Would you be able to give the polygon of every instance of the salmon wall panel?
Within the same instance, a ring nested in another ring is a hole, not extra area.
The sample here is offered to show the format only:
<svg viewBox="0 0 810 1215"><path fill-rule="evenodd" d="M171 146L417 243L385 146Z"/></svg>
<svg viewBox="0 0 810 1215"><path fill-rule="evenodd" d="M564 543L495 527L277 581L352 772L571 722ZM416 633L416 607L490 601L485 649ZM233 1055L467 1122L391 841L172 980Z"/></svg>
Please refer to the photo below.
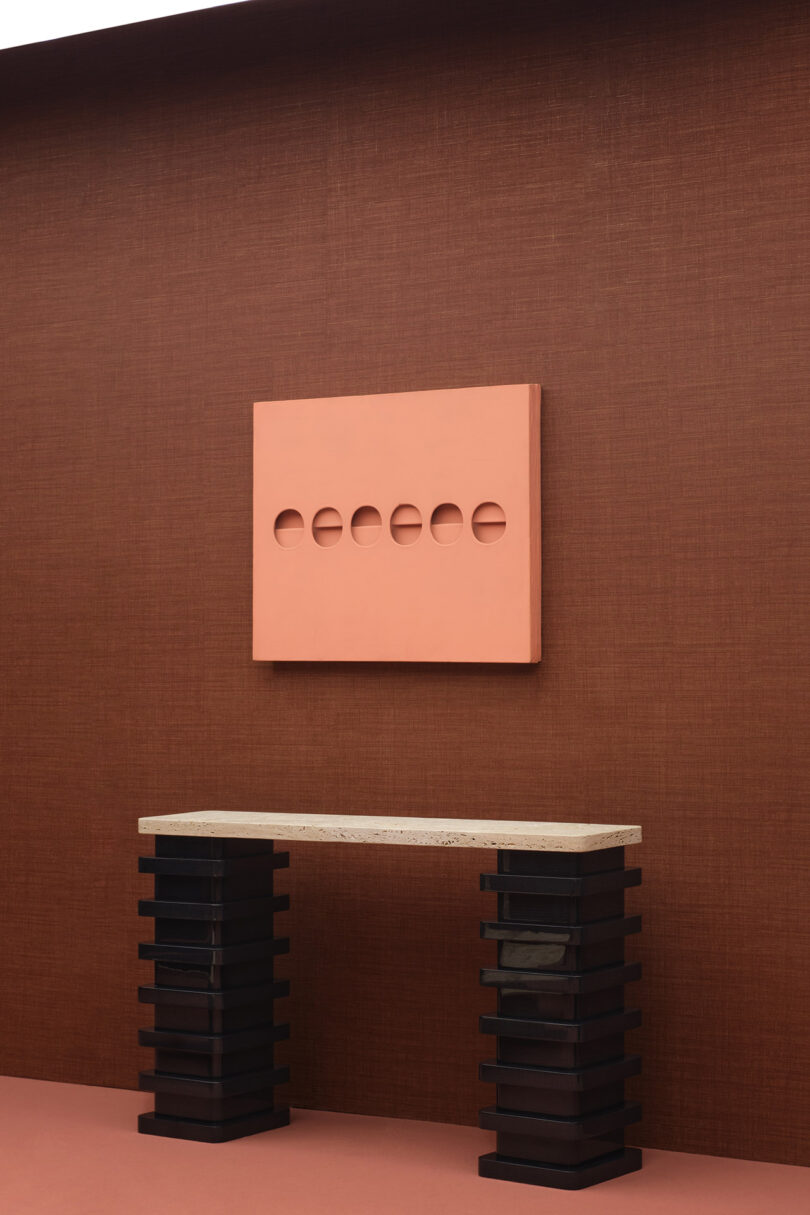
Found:
<svg viewBox="0 0 810 1215"><path fill-rule="evenodd" d="M500 386L259 403L254 407L253 514L253 656L258 660L455 662L526 663L540 659L540 391L537 385Z"/></svg>
<svg viewBox="0 0 810 1215"><path fill-rule="evenodd" d="M805 3L446 3L299 2L242 5L0 54L0 239L2 243L0 455L0 776L3 793L1 1072L134 1088L138 1066L138 960L137 816L205 808L641 822L641 960L643 1141L654 1146L790 1161L804 1158L808 923L806 790L808 405L807 302L808 130L804 111L810 20ZM543 384L543 662L531 666L253 662L251 654L251 402L525 383ZM489 1006L476 974L489 959L477 925L489 908L477 885L485 853L295 844L290 850L291 1104L472 1123L487 1095L477 1079L477 1016Z"/></svg>

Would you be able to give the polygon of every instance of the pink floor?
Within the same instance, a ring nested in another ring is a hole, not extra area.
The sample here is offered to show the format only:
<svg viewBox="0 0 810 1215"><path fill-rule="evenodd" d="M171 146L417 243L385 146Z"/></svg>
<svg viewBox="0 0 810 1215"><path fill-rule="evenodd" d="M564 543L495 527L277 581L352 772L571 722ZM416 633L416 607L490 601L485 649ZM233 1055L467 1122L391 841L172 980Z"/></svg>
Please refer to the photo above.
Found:
<svg viewBox="0 0 810 1215"><path fill-rule="evenodd" d="M642 1172L573 1194L477 1178L476 1156L492 1149L492 1135L467 1127L308 1111L295 1112L292 1126L223 1145L205 1145L141 1136L134 1131L136 1113L150 1106L149 1098L135 1093L0 1077L0 1212L4 1215L300 1215L539 1215L578 1215L585 1212L609 1215L806 1215L810 1210L810 1169L648 1150Z"/></svg>

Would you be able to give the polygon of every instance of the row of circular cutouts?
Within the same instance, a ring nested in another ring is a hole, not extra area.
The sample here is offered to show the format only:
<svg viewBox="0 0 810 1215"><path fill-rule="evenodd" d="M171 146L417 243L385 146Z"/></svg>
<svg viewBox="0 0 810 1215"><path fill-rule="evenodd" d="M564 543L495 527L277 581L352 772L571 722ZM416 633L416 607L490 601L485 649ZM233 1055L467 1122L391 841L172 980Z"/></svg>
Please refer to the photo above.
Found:
<svg viewBox="0 0 810 1215"><path fill-rule="evenodd" d="M471 517L472 532L477 541L488 544L499 540L506 528L506 516L501 506L493 502L484 502L474 510ZM430 534L438 544L449 545L461 538L464 522L460 508L452 503L444 503L433 509L429 524ZM422 514L413 504L399 504L392 513L389 522L390 535L397 544L410 545L419 540L423 529ZM380 512L374 506L361 506L351 515L350 534L357 545L368 546L375 544L382 536L383 524ZM326 507L319 510L312 519L311 531L315 542L322 547L332 547L340 541L344 530L343 517L335 508ZM276 517L273 530L276 541L282 548L295 548L305 537L304 518L298 510L286 509Z"/></svg>

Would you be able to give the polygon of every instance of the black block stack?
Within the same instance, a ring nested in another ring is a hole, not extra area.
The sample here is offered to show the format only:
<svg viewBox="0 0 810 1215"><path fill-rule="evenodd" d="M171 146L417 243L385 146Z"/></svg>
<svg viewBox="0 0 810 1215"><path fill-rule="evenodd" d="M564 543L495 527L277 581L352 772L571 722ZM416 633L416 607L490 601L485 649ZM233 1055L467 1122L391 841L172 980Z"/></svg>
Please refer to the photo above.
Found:
<svg viewBox="0 0 810 1215"><path fill-rule="evenodd" d="M221 1142L288 1124L289 1108L276 1103L275 1088L288 1080L288 1068L275 1065L274 1044L288 1036L289 1026L275 1022L275 1001L288 994L289 984L275 978L275 958L288 951L288 940L274 935L275 914L288 909L290 896L274 894L274 873L288 865L288 854L275 852L273 842L159 835L154 856L140 858L139 871L155 874L155 898L140 901L139 914L155 918L155 940L140 945L139 957L154 962L154 984L139 988L139 1001L154 1006L154 1028L139 1031L140 1044L155 1049L155 1070L140 1074L140 1089L155 1093L155 1111L139 1116L139 1132L206 1142Z"/></svg>
<svg viewBox="0 0 810 1215"><path fill-rule="evenodd" d="M498 988L497 1014L481 1017L482 1032L496 1035L496 1058L481 1064L481 1079L496 1084L496 1105L481 1111L478 1125L496 1132L496 1151L479 1158L480 1176L578 1190L641 1168L641 1151L625 1146L625 1128L641 1118L640 1105L625 1101L624 1080L640 1071L640 1057L624 1053L624 1032L640 1025L640 1011L626 1008L624 984L640 977L640 965L625 963L625 937L640 930L640 917L624 915L624 890L641 882L640 869L625 869L623 847L583 853L557 853L503 850L498 853L498 873L481 875L481 889L498 893L498 920L481 924L482 938L498 941L498 967L481 971L482 985Z"/></svg>

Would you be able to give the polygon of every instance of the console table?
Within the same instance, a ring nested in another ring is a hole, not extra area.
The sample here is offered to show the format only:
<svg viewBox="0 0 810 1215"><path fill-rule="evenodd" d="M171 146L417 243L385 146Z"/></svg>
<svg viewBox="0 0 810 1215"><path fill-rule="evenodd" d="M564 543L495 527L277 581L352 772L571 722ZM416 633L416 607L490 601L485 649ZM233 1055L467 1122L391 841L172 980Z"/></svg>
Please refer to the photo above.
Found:
<svg viewBox="0 0 810 1215"><path fill-rule="evenodd" d="M200 812L141 818L138 831L155 837L155 855L140 858L139 870L155 875L155 898L140 901L139 914L155 918L154 941L140 945L140 957L154 962L154 984L139 988L140 1001L154 1006L154 1027L140 1031L140 1043L155 1049L155 1070L140 1075L140 1088L155 1094L155 1111L139 1116L140 1132L215 1143L287 1125L290 1110L276 1100L276 1087L288 1081L288 1069L274 1064L274 1044L288 1036L289 1026L276 1020L273 1002L289 993L289 984L274 977L275 957L288 951L288 939L275 935L275 914L289 909L289 897L274 893L274 873L288 865L288 854L275 850L275 841L311 841L494 849L498 853L495 871L481 874L481 889L497 895L497 918L481 923L481 937L498 942L498 966L481 970L481 984L497 989L497 1013L480 1017L481 1032L495 1036L495 1058L480 1064L480 1078L496 1085L496 1103L480 1112L478 1125L496 1133L496 1151L479 1158L480 1176L571 1189L583 1188L641 1168L641 1150L625 1146L625 1128L641 1117L640 1105L624 1100L624 1080L640 1071L640 1057L624 1054L624 1033L640 1024L640 1011L625 1006L624 985L640 977L640 965L625 962L624 937L640 930L640 917L624 915L624 889L640 884L640 869L625 868L624 848L642 840L638 826L238 812Z"/></svg>

